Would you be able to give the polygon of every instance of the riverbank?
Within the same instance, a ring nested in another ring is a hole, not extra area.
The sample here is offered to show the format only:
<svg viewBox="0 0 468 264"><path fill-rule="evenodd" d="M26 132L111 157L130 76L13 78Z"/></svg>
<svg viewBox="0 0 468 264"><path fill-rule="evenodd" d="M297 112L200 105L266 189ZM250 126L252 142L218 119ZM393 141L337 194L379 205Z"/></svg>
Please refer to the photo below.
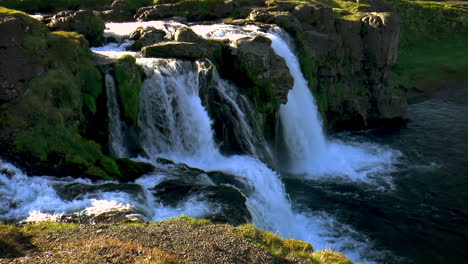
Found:
<svg viewBox="0 0 468 264"><path fill-rule="evenodd" d="M236 227L220 224L214 224L206 220L200 220L184 217L159 222L133 223L115 225L105 224L89 224L85 225L51 222L41 222L22 226L0 225L0 263L142 263L166 264L185 263L201 263L206 264L213 263L278 263L351 264L343 255L328 250L313 252L313 247L309 243L292 239L283 239L271 233L261 231L250 225L244 225Z"/></svg>

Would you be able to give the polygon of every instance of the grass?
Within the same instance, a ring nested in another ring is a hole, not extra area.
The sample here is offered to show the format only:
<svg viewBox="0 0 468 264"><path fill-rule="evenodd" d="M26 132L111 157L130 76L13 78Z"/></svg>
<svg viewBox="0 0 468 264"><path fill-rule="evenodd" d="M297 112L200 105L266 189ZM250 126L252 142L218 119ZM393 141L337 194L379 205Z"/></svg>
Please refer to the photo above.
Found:
<svg viewBox="0 0 468 264"><path fill-rule="evenodd" d="M284 258L288 260L293 260L296 258L307 260L317 264L353 264L346 257L339 253L328 250L314 252L313 246L309 243L304 241L293 239L284 239L272 233L260 230L251 224L247 224L236 227L236 229L242 237L244 237L258 244L269 251L273 255L280 258Z"/></svg>
<svg viewBox="0 0 468 264"><path fill-rule="evenodd" d="M179 217L171 218L163 221L182 221L193 226L200 226L213 224L210 220L202 219L198 219L190 217L184 215Z"/></svg>
<svg viewBox="0 0 468 264"><path fill-rule="evenodd" d="M468 24L468 8L444 3L428 2L417 2L402 0L386 0L395 10L402 20L403 29L397 62L393 69L392 85L421 89L435 81L451 81L464 80L468 79L467 71L468 67Z"/></svg>

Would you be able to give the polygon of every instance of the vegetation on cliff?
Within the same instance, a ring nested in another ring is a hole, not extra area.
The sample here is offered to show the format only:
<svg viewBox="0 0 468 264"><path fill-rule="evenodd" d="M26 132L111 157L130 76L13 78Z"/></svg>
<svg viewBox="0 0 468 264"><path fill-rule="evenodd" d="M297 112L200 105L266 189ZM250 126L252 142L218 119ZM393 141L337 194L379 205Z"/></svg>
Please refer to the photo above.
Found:
<svg viewBox="0 0 468 264"><path fill-rule="evenodd" d="M130 55L121 57L114 66L115 72L115 78L117 83L118 93L121 104L123 118L136 127L138 123L139 101L140 93L142 82L144 78L144 73L142 67L136 64L136 61L134 57Z"/></svg>
<svg viewBox="0 0 468 264"><path fill-rule="evenodd" d="M102 146L82 136L87 126L87 116L93 116L97 110L97 100L103 91L103 84L102 75L92 59L92 54L84 37L76 33L59 31L51 32L41 23L25 14L0 7L0 16L12 16L30 29L29 33L18 37L22 41L17 48L22 49L39 64L43 67L43 71L31 80L27 85L30 89L24 95L0 105L0 135L2 148L7 152L2 154L19 163L30 172L40 174L82 176L97 179L110 179L122 177L119 167L114 160L103 153Z"/></svg>
<svg viewBox="0 0 468 264"><path fill-rule="evenodd" d="M468 7L454 2L433 2L398 0L385 0L401 18L403 26L402 36L399 48L398 60L393 69L392 86L402 85L407 88L415 88L419 90L436 86L442 81L467 80L468 64L468 20Z"/></svg>
<svg viewBox="0 0 468 264"><path fill-rule="evenodd" d="M251 225L247 225L236 227L220 224L214 224L206 220L201 220L185 217L181 217L160 222L132 223L116 225L108 224L84 225L50 222L33 223L20 226L8 225L0 225L0 263L20 263L25 260L47 263L150 263L156 264L183 263L201 263L205 264L214 263L301 263L324 264L353 264L346 257L338 253L327 250L315 252L309 243L297 240L281 238L271 233L259 230Z"/></svg>

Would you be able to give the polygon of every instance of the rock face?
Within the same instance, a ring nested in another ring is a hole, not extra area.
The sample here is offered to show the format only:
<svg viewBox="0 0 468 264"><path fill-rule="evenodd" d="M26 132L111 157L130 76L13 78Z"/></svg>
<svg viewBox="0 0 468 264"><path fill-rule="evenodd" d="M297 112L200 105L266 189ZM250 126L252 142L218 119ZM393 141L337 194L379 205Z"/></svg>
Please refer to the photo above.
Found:
<svg viewBox="0 0 468 264"><path fill-rule="evenodd" d="M181 27L175 31L172 37L174 41L157 43L153 45L144 47L141 54L145 57L174 58L189 60L205 59L216 60L220 58L225 41L207 40L202 38L195 33L189 28L185 27Z"/></svg>
<svg viewBox="0 0 468 264"><path fill-rule="evenodd" d="M129 38L135 41L131 46L130 49L133 50L141 50L141 48L147 46L161 42L165 39L166 33L166 32L162 30L156 29L153 27L148 27L146 28L140 27L130 34Z"/></svg>
<svg viewBox="0 0 468 264"><path fill-rule="evenodd" d="M239 189L244 193L248 193L250 190L233 176L219 171L207 172L181 164L167 164L156 169L156 172L169 176L164 180L153 188L151 189L162 202L167 205L176 207L180 203L185 201L194 196L204 197L208 202L220 206L218 210L214 210L211 215L205 217L211 220L238 225L251 221L251 216L245 204L246 199Z"/></svg>
<svg viewBox="0 0 468 264"><path fill-rule="evenodd" d="M391 66L396 62L400 32L400 23L397 15L390 12L380 12L364 13L350 20L335 18L331 8L317 5L297 5L290 11L281 11L255 10L247 17L251 22L273 23L281 26L295 39L296 45L302 69L327 124L330 129L361 129L369 125L387 120L404 119L406 115L407 104L404 93L390 88L388 84L391 76ZM379 10L384 7L373 9Z"/></svg>
<svg viewBox="0 0 468 264"><path fill-rule="evenodd" d="M175 58L189 60L194 60L207 57L208 55L207 51L205 50L199 45L195 43L187 42L166 42L164 43L160 43L145 47L142 50L142 55L145 57L170 58Z"/></svg>
<svg viewBox="0 0 468 264"><path fill-rule="evenodd" d="M33 29L26 20L10 16L4 16L0 15L0 99L0 103L12 100L25 93L28 89L28 84L30 80L44 72L45 68L40 62L40 57L33 55L28 49L26 41L28 36Z"/></svg>
<svg viewBox="0 0 468 264"><path fill-rule="evenodd" d="M186 17L188 21L193 21L214 20L227 17L233 12L234 6L232 1L208 1L202 4L202 3L195 1L179 1L173 4L158 4L148 7L140 8L136 13L135 18L140 21L144 21L159 20L171 17Z"/></svg>
<svg viewBox="0 0 468 264"><path fill-rule="evenodd" d="M293 88L293 79L283 58L277 55L271 47L271 40L265 37L259 36L252 38L242 38L235 41L232 45L233 49L231 51L230 58L234 67L243 75L246 76L253 86L259 89L270 89L273 96L280 103L286 103L289 90Z"/></svg>
<svg viewBox="0 0 468 264"><path fill-rule="evenodd" d="M99 45L102 41L103 36L103 32L105 27L103 20L99 17L95 15L93 11L85 10L81 10L74 12L70 11L66 11L60 12L53 16L48 26L54 30L73 31L84 35L92 45Z"/></svg>

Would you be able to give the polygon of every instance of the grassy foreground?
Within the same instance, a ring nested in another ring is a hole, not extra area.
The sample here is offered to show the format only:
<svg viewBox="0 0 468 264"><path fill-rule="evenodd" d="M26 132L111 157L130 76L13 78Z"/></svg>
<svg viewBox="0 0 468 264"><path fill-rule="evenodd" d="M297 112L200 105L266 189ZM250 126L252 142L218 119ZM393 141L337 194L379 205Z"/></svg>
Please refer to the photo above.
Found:
<svg viewBox="0 0 468 264"><path fill-rule="evenodd" d="M271 233L259 230L251 225L244 225L237 227L219 224L214 224L206 220L201 220L185 217L180 217L160 222L135 223L118 225L99 224L95 225L84 225L50 222L43 222L21 226L5 225L0 225L0 263L58 263L137 263L141 264L204 263L287 263L340 264L353 264L347 258L340 254L329 250L314 252L312 246L307 242L291 239L283 239Z"/></svg>

